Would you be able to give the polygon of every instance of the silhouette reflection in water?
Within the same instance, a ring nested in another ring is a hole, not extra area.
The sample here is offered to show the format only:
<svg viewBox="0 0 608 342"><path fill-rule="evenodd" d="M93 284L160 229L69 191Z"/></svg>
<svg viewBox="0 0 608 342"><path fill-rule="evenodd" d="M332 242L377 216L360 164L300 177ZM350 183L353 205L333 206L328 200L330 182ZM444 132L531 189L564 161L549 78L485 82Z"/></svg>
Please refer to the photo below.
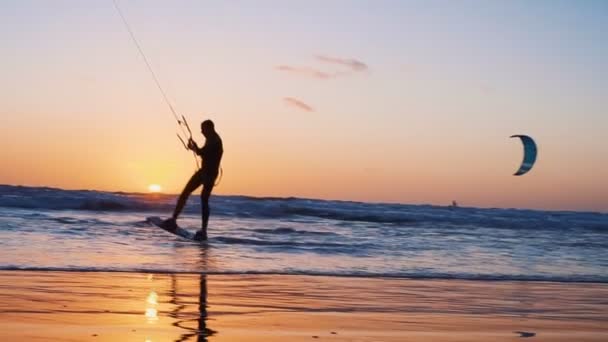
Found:
<svg viewBox="0 0 608 342"><path fill-rule="evenodd" d="M195 304L190 300L193 296L187 293L180 292L176 274L171 274L171 288L170 292L171 298L170 302L174 308L168 315L176 320L172 325L188 331L175 340L176 342L187 341L197 335L196 341L207 341L207 337L217 332L207 327L208 312L207 311L207 300L208 296L207 283L207 274L201 273L199 277L199 292L198 309L196 313L188 312L188 308ZM207 257L207 251L206 246L201 246L200 270L206 273ZM197 322L196 328L191 324L195 321Z"/></svg>

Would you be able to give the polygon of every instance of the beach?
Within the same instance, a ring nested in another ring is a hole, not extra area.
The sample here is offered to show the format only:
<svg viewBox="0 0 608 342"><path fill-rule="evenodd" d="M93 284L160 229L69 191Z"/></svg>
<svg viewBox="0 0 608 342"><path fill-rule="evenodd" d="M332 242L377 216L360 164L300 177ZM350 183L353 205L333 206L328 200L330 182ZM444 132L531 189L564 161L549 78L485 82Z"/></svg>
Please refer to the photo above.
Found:
<svg viewBox="0 0 608 342"><path fill-rule="evenodd" d="M299 341L515 341L524 338L534 341L605 341L608 335L608 284L505 281L434 280L286 275L214 275L163 273L22 271L0 271L0 340L7 341Z"/></svg>
<svg viewBox="0 0 608 342"><path fill-rule="evenodd" d="M207 243L194 242L174 235L146 222L146 216L165 216L175 203L175 196L27 187L0 186L0 341L143 341L319 341L604 341L608 339L608 253L608 214L585 212L560 212L508 209L455 208L421 205L382 204L289 198L257 198L242 196L216 196ZM200 223L198 198L193 197L180 218L179 225L193 232Z"/></svg>

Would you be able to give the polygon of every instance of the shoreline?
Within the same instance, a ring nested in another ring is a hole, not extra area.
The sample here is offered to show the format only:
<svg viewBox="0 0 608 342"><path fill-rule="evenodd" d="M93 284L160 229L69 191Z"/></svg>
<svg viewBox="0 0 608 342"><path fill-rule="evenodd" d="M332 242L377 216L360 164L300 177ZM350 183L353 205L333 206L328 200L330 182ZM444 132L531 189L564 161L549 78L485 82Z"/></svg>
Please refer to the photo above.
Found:
<svg viewBox="0 0 608 342"><path fill-rule="evenodd" d="M608 284L531 282L491 282L470 280L339 277L295 275L214 274L32 271L0 271L0 336L1 340L112 341L302 341L329 339L336 341L484 341L488 340L509 341L525 337L522 333L533 334L534 341L602 341L608 336L608 304L601 298L608 298Z"/></svg>
<svg viewBox="0 0 608 342"><path fill-rule="evenodd" d="M135 273L168 275L172 274L181 275L237 276L291 276L314 277L358 278L365 279L395 280L434 281L493 282L504 283L520 283L518 282L531 283L568 284L585 284L608 285L608 280L595 280L555 278L549 279L539 277L513 276L482 276L474 277L442 275L400 275L378 274L345 274L316 272L300 273L257 271L248 271L244 272L234 271L223 272L209 271L204 272L184 271L137 269L116 270L108 269L81 269L42 267L6 267L0 268L0 272L53 272L76 273Z"/></svg>

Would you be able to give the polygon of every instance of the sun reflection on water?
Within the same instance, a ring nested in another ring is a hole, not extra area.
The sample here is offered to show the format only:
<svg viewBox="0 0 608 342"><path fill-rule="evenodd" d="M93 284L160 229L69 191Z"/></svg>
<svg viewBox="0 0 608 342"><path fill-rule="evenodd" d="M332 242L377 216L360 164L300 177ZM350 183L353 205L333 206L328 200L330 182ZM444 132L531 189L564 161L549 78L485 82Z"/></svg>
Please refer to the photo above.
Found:
<svg viewBox="0 0 608 342"><path fill-rule="evenodd" d="M147 319L148 323L150 323L158 320L158 309L157 311L156 307L158 304L158 296L157 294L153 289L148 295L146 299L146 305L145 316Z"/></svg>
<svg viewBox="0 0 608 342"><path fill-rule="evenodd" d="M156 305L159 303L157 302L158 296L155 291L151 291L146 300L148 304L152 305Z"/></svg>
<svg viewBox="0 0 608 342"><path fill-rule="evenodd" d="M153 308L147 308L145 314L145 315L148 320L148 322L150 322L158 320L157 309Z"/></svg>

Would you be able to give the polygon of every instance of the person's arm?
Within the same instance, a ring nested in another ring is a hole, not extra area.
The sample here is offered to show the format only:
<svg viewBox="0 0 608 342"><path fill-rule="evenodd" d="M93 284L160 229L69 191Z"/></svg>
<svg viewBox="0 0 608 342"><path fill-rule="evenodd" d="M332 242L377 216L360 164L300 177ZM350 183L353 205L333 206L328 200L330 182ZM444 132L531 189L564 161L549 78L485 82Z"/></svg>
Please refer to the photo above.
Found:
<svg viewBox="0 0 608 342"><path fill-rule="evenodd" d="M192 139L190 139L188 145L189 149L193 151L198 155L202 157L204 157L206 150L206 146L204 146L201 148L199 148L196 142Z"/></svg>

